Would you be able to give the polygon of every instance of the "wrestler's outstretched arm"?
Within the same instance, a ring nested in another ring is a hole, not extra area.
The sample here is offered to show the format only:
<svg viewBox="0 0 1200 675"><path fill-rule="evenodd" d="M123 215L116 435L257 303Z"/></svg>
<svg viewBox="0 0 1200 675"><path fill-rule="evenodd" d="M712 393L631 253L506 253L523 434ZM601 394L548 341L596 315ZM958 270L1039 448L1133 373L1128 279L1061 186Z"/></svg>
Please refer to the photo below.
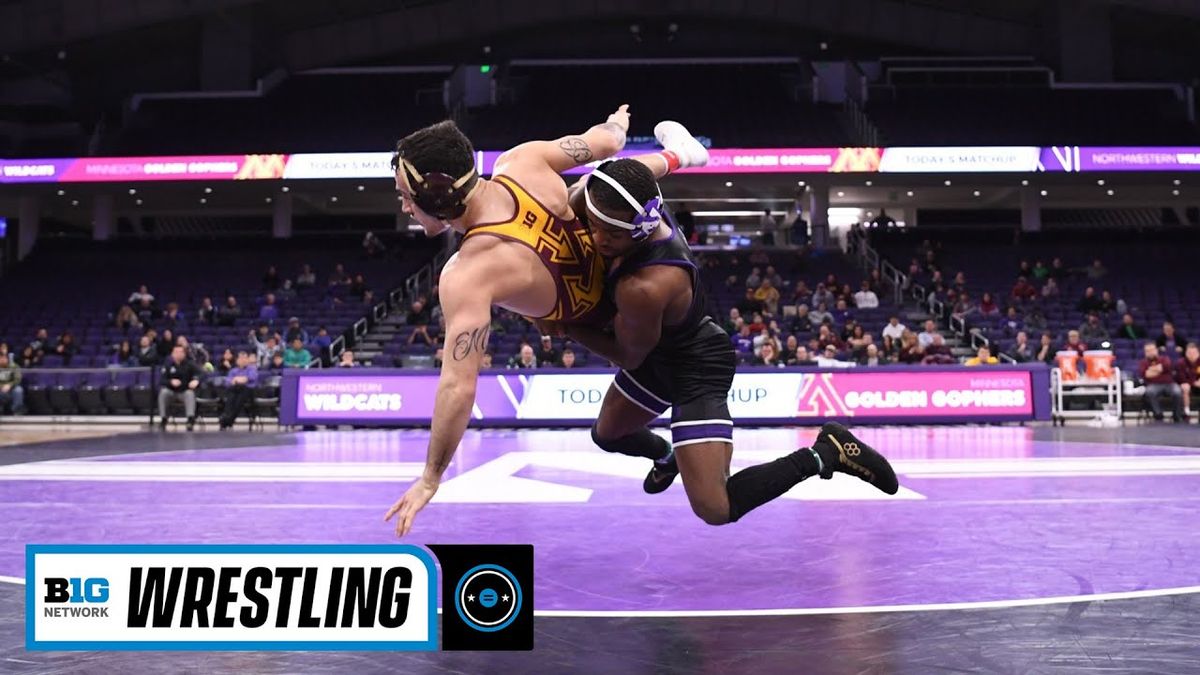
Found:
<svg viewBox="0 0 1200 675"><path fill-rule="evenodd" d="M496 161L494 173L505 174L507 166L515 164L544 166L558 174L579 166L609 158L615 155L624 147L629 126L628 104L621 106L602 123L595 125L582 134L566 136L552 141L532 141L521 144L503 153Z"/></svg>

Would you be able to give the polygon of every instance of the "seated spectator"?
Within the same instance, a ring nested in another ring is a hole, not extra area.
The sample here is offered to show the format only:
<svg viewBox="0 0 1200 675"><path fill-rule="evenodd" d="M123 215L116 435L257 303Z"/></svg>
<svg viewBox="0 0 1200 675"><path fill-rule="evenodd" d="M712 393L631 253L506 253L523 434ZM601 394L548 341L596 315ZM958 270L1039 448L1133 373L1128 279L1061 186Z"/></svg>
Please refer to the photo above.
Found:
<svg viewBox="0 0 1200 675"><path fill-rule="evenodd" d="M754 297L762 303L768 313L777 315L780 296L778 289L772 285L771 279L763 279L755 293Z"/></svg>
<svg viewBox="0 0 1200 675"><path fill-rule="evenodd" d="M774 288L779 289L783 289L785 284L784 280L777 272L775 266L768 265L763 276L763 280L769 280Z"/></svg>
<svg viewBox="0 0 1200 675"><path fill-rule="evenodd" d="M281 374L285 367L284 356L282 352L275 352L265 370L275 374Z"/></svg>
<svg viewBox="0 0 1200 675"><path fill-rule="evenodd" d="M561 353L554 347L551 335L541 335L540 349L537 354L537 367L553 367L558 365L561 359Z"/></svg>
<svg viewBox="0 0 1200 675"><path fill-rule="evenodd" d="M823 325L831 325L833 321L833 315L828 311L826 303L822 302L816 306L816 309L808 312L808 318L812 327L817 328Z"/></svg>
<svg viewBox="0 0 1200 675"><path fill-rule="evenodd" d="M865 329L860 325L855 325L847 341L847 345L852 355L857 358L861 356L869 345L873 345L873 337L865 332Z"/></svg>
<svg viewBox="0 0 1200 675"><path fill-rule="evenodd" d="M110 358L109 365L116 367L136 367L138 364L138 357L134 352L129 340L123 340Z"/></svg>
<svg viewBox="0 0 1200 675"><path fill-rule="evenodd" d="M428 299L424 296L420 296L411 304L406 320L408 325L414 326L414 331L409 335L407 344L412 345L419 337L426 345L431 345L435 342L428 330L431 319L431 311L428 305Z"/></svg>
<svg viewBox="0 0 1200 675"><path fill-rule="evenodd" d="M816 361L811 356L807 347L801 344L797 346L794 357L787 360L787 365L792 366L811 366L816 365Z"/></svg>
<svg viewBox="0 0 1200 675"><path fill-rule="evenodd" d="M214 306L210 297L203 297L200 307L197 312L197 320L200 325L215 325L217 318L217 310Z"/></svg>
<svg viewBox="0 0 1200 675"><path fill-rule="evenodd" d="M1060 292L1057 282L1052 278L1048 278L1041 291L1042 297L1048 299L1058 297Z"/></svg>
<svg viewBox="0 0 1200 675"><path fill-rule="evenodd" d="M1122 339L1144 339L1148 336L1145 328L1135 322L1131 314L1125 313L1122 318L1122 324L1118 331L1117 338Z"/></svg>
<svg viewBox="0 0 1200 675"><path fill-rule="evenodd" d="M1107 274L1107 270L1099 259L1095 259L1090 267L1088 267L1086 275L1088 279L1094 281L1102 279Z"/></svg>
<svg viewBox="0 0 1200 675"><path fill-rule="evenodd" d="M122 331L127 331L132 328L140 328L142 324L137 315L129 305L124 305L119 309L115 318L115 326Z"/></svg>
<svg viewBox="0 0 1200 675"><path fill-rule="evenodd" d="M253 402L255 388L258 382L258 370L253 356L244 350L238 352L234 367L229 370L226 377L226 388L224 394L224 404L222 414L220 418L220 429L224 430L232 427L237 418Z"/></svg>
<svg viewBox="0 0 1200 675"><path fill-rule="evenodd" d="M1076 330L1070 330L1068 334L1067 340L1060 351L1076 351L1081 359L1083 354L1088 348L1086 343L1082 341L1080 331Z"/></svg>
<svg viewBox="0 0 1200 675"><path fill-rule="evenodd" d="M843 350L845 346L842 340L833 332L829 326L824 324L819 327L817 336L815 339L815 350L823 353L828 346L833 346L838 353Z"/></svg>
<svg viewBox="0 0 1200 675"><path fill-rule="evenodd" d="M875 367L888 364L886 356L882 356L877 346L873 344L868 344L865 349L859 357L857 361L860 366L866 366Z"/></svg>
<svg viewBox="0 0 1200 675"><path fill-rule="evenodd" d="M1191 407L1190 392L1200 387L1200 346L1193 342L1187 345L1183 358L1176 361L1176 380L1181 387L1183 398L1183 407L1185 412L1190 411Z"/></svg>
<svg viewBox="0 0 1200 675"><path fill-rule="evenodd" d="M24 391L21 385L22 373L19 365L12 362L10 353L2 353L0 357L0 413L7 411L14 415L24 414L24 405L23 401Z"/></svg>
<svg viewBox="0 0 1200 675"><path fill-rule="evenodd" d="M332 337L329 335L326 327L322 325L318 329L317 334L312 338L311 345L323 350L328 349L332 342Z"/></svg>
<svg viewBox="0 0 1200 675"><path fill-rule="evenodd" d="M172 302L167 304L167 309L162 318L162 325L172 330L176 333L186 333L188 330L188 324L185 317L179 310L179 304Z"/></svg>
<svg viewBox="0 0 1200 675"><path fill-rule="evenodd" d="M1061 281L1069 276L1069 270L1065 267L1061 258L1055 257L1052 261L1049 273L1050 278Z"/></svg>
<svg viewBox="0 0 1200 675"><path fill-rule="evenodd" d="M47 352L51 350L51 346L47 329L43 327L37 330L34 338L28 345L39 358Z"/></svg>
<svg viewBox="0 0 1200 675"><path fill-rule="evenodd" d="M1040 342L1036 351L1035 360L1051 365L1055 364L1057 351L1053 344L1053 336L1049 333L1043 333L1040 338Z"/></svg>
<svg viewBox="0 0 1200 675"><path fill-rule="evenodd" d="M1118 301L1116 301L1110 291L1106 290L1102 292L1100 300L1100 312L1106 316L1118 311Z"/></svg>
<svg viewBox="0 0 1200 675"><path fill-rule="evenodd" d="M275 291L278 301L284 304L295 301L297 294L291 279L285 279L280 288Z"/></svg>
<svg viewBox="0 0 1200 675"><path fill-rule="evenodd" d="M288 319L287 326L283 334L284 341L289 344L298 339L303 344L307 344L310 342L308 333L301 326L299 317L293 316Z"/></svg>
<svg viewBox="0 0 1200 675"><path fill-rule="evenodd" d="M723 326L726 332L732 335L740 329L737 323L741 316L740 310L734 307L729 310L729 318Z"/></svg>
<svg viewBox="0 0 1200 675"><path fill-rule="evenodd" d="M261 334L251 331L248 335L250 346L253 348L257 363L259 368L267 368L271 360L276 353L282 356L283 350L280 344L281 337L279 334L267 335L265 339L262 339Z"/></svg>
<svg viewBox="0 0 1200 675"><path fill-rule="evenodd" d="M344 267L341 263L338 263L328 278L327 286L332 287L344 285L348 285L352 282L350 278L346 273Z"/></svg>
<svg viewBox="0 0 1200 675"><path fill-rule="evenodd" d="M757 357L753 360L752 364L756 366L773 367L779 368L785 366L785 363L781 360L773 342L768 341L763 344L761 351Z"/></svg>
<svg viewBox="0 0 1200 675"><path fill-rule="evenodd" d="M180 335L175 338L175 345L184 347L185 353L185 357L198 367L205 370L205 372L211 372L212 368L210 362L210 357L206 349L201 344L192 344L186 336Z"/></svg>
<svg viewBox="0 0 1200 675"><path fill-rule="evenodd" d="M1048 326L1048 322L1041 308L1035 307L1024 317L1024 326L1026 330L1033 332L1043 332L1047 330Z"/></svg>
<svg viewBox="0 0 1200 675"><path fill-rule="evenodd" d="M23 369L25 369L41 367L43 358L40 352L36 352L32 347L26 346L16 361L17 365Z"/></svg>
<svg viewBox="0 0 1200 675"><path fill-rule="evenodd" d="M836 299L832 291L828 289L825 283L818 283L816 291L813 294L810 303L810 307L818 307L823 303L827 308L835 305Z"/></svg>
<svg viewBox="0 0 1200 675"><path fill-rule="evenodd" d="M867 288L877 296L877 297L882 295L885 288L885 284L879 269L873 269L870 273L867 280Z"/></svg>
<svg viewBox="0 0 1200 675"><path fill-rule="evenodd" d="M242 310L234 296L230 295L227 299L225 305L220 308L217 313L217 325L222 326L233 326L237 320L242 316Z"/></svg>
<svg viewBox="0 0 1200 675"><path fill-rule="evenodd" d="M740 331L730 338L739 357L747 357L753 354L754 344L754 339L751 333L750 326L743 324Z"/></svg>
<svg viewBox="0 0 1200 675"><path fill-rule="evenodd" d="M1147 342L1144 346L1145 358L1140 361L1138 366L1139 374L1145 385L1145 400L1156 420L1162 421L1164 417L1160 397L1164 394L1169 395L1173 402L1173 422L1186 422L1186 417L1183 405L1183 397L1181 385L1175 381L1175 375L1171 360L1168 356L1160 355L1157 344Z"/></svg>
<svg viewBox="0 0 1200 675"><path fill-rule="evenodd" d="M1084 295L1077 305L1077 309L1084 314L1095 312L1100 312L1103 308L1103 302L1096 294L1095 287L1088 287L1085 291Z"/></svg>
<svg viewBox="0 0 1200 675"><path fill-rule="evenodd" d="M1019 315L1016 308L1010 306L1007 310L1005 317L1002 324L1002 328L1005 335L1010 336L1020 331L1024 328L1024 324Z"/></svg>
<svg viewBox="0 0 1200 675"><path fill-rule="evenodd" d="M1000 309L989 292L985 292L982 296L978 308L978 310L981 315L990 317L999 315Z"/></svg>
<svg viewBox="0 0 1200 675"><path fill-rule="evenodd" d="M818 355L816 362L819 367L842 367L843 362L839 357L839 351L832 345L828 345Z"/></svg>
<svg viewBox="0 0 1200 675"><path fill-rule="evenodd" d="M215 372L222 376L227 376L229 372L239 366L237 358L231 349L226 348L218 361L215 365Z"/></svg>
<svg viewBox="0 0 1200 675"><path fill-rule="evenodd" d="M1032 276L1032 267L1028 260L1021 260L1017 274L1019 279L1023 277L1027 279Z"/></svg>
<svg viewBox="0 0 1200 675"><path fill-rule="evenodd" d="M291 341L290 346L286 351L284 355L284 366L287 368L307 368L312 359L312 355L304 347L303 341L297 337Z"/></svg>
<svg viewBox="0 0 1200 675"><path fill-rule="evenodd" d="M979 311L979 309L971 300L968 293L964 292L959 295L958 299L954 304L952 310L952 315L961 320L966 318Z"/></svg>
<svg viewBox="0 0 1200 675"><path fill-rule="evenodd" d="M508 366L511 369L537 369L538 363L533 348L528 344L523 344L517 354L510 359Z"/></svg>
<svg viewBox="0 0 1200 675"><path fill-rule="evenodd" d="M791 318L791 330L795 332L802 332L804 333L811 332L813 328L808 306L804 304L797 306L797 312L796 316Z"/></svg>
<svg viewBox="0 0 1200 675"><path fill-rule="evenodd" d="M976 356L970 358L963 362L965 366L994 365L999 363L999 359L992 355L990 348L986 345L982 345L978 348Z"/></svg>
<svg viewBox="0 0 1200 675"><path fill-rule="evenodd" d="M854 307L868 309L879 307L879 299L875 292L871 289L869 281L865 280L861 283L861 289L854 295Z"/></svg>
<svg viewBox="0 0 1200 675"><path fill-rule="evenodd" d="M195 392L200 383L199 373L195 365L186 358L186 350L178 345L172 349L169 359L163 366L159 382L161 386L158 397L158 410L160 418L160 428L165 429L168 418L167 412L170 403L180 401L184 404L187 420L187 430L192 432L195 422L196 401Z"/></svg>
<svg viewBox="0 0 1200 675"><path fill-rule="evenodd" d="M793 360L800 345L798 338L794 335L788 335L784 346L779 358L785 363L789 363Z"/></svg>
<svg viewBox="0 0 1200 675"><path fill-rule="evenodd" d="M1188 340L1183 336L1177 333L1174 325L1170 320L1163 323L1162 332L1156 339L1155 343L1159 350L1167 357L1177 357L1183 354Z"/></svg>
<svg viewBox="0 0 1200 675"><path fill-rule="evenodd" d="M382 257L386 251L386 247L374 232L368 231L364 237L362 245L365 254L367 258L372 259Z"/></svg>
<svg viewBox="0 0 1200 675"><path fill-rule="evenodd" d="M138 366L143 367L150 367L158 365L162 361L162 357L155 342L153 337L149 334L144 334L139 340L139 345L134 354Z"/></svg>
<svg viewBox="0 0 1200 675"><path fill-rule="evenodd" d="M301 271L296 278L295 285L299 288L310 288L316 285L316 276L310 265L304 264Z"/></svg>
<svg viewBox="0 0 1200 675"><path fill-rule="evenodd" d="M152 323L158 319L160 313L149 300L143 299L135 305L135 312L140 322L144 324Z"/></svg>
<svg viewBox="0 0 1200 675"><path fill-rule="evenodd" d="M265 297L263 303L259 309L258 318L272 323L279 318L279 309L276 303L276 296L272 293L268 293Z"/></svg>
<svg viewBox="0 0 1200 675"><path fill-rule="evenodd" d="M73 359L78 352L78 346L75 342L74 337L72 332L68 330L61 335L53 352L62 357L64 366L70 366Z"/></svg>
<svg viewBox="0 0 1200 675"><path fill-rule="evenodd" d="M481 358L481 369L488 369L493 368L493 355L489 352L485 352Z"/></svg>
<svg viewBox="0 0 1200 675"><path fill-rule="evenodd" d="M567 347L562 350L561 359L557 365L562 368L570 369L576 367L576 355L573 349Z"/></svg>
<svg viewBox="0 0 1200 675"><path fill-rule="evenodd" d="M1036 351L1033 346L1029 343L1026 331L1018 331L1016 335L1015 343L1009 351L1009 354L1016 363L1026 363L1036 360Z"/></svg>
<svg viewBox="0 0 1200 675"><path fill-rule="evenodd" d="M157 343L158 357L160 361L165 362L176 344L176 341L172 331L165 328L161 335L157 335Z"/></svg>
<svg viewBox="0 0 1200 675"><path fill-rule="evenodd" d="M354 297L363 298L368 291L368 289L365 283L365 277L361 274L356 274L347 291L349 295Z"/></svg>
<svg viewBox="0 0 1200 675"><path fill-rule="evenodd" d="M269 293L276 291L281 285L281 281L278 273L276 267L274 265L269 266L262 280L262 290Z"/></svg>
<svg viewBox="0 0 1200 675"><path fill-rule="evenodd" d="M756 296L756 290L751 288L746 288L744 297L736 306L740 313L744 317L749 317L756 313L762 312L764 308L762 301L758 300Z"/></svg>
<svg viewBox="0 0 1200 675"><path fill-rule="evenodd" d="M883 347L883 351L890 354L898 350L900 338L907 329L905 325L901 323L898 316L892 315L889 319L889 323L882 328Z"/></svg>
<svg viewBox="0 0 1200 675"><path fill-rule="evenodd" d="M766 328L766 323L762 314L756 312L752 317L751 321L747 324L753 334L758 334Z"/></svg>
<svg viewBox="0 0 1200 675"><path fill-rule="evenodd" d="M748 289L758 289L761 285L762 279L761 272L759 267L754 267L746 279L746 285Z"/></svg>
<svg viewBox="0 0 1200 675"><path fill-rule="evenodd" d="M137 306L143 302L153 303L155 299L154 295L150 294L146 285L142 285L128 297L127 303L133 306Z"/></svg>
<svg viewBox="0 0 1200 675"><path fill-rule="evenodd" d="M1109 338L1109 334L1106 327L1100 321L1099 316L1095 313L1090 313L1084 323L1079 327L1078 331L1082 340L1092 343L1099 343Z"/></svg>
<svg viewBox="0 0 1200 675"><path fill-rule="evenodd" d="M444 348L439 345L436 350L433 357L433 368L440 370L442 368L444 361Z"/></svg>
<svg viewBox="0 0 1200 675"><path fill-rule="evenodd" d="M340 355L336 367L347 368L358 367L353 353L351 350L344 350Z"/></svg>
<svg viewBox="0 0 1200 675"><path fill-rule="evenodd" d="M792 293L792 302L800 304L806 304L811 300L812 293L805 281L801 280L795 286Z"/></svg>
<svg viewBox="0 0 1200 675"><path fill-rule="evenodd" d="M932 344L935 336L939 334L934 320L930 319L925 321L924 329L917 337L919 344L922 348L927 347Z"/></svg>
<svg viewBox="0 0 1200 675"><path fill-rule="evenodd" d="M1037 280L1048 279L1050 270L1049 269L1042 260L1037 260L1033 268L1032 277Z"/></svg>
<svg viewBox="0 0 1200 675"><path fill-rule="evenodd" d="M924 357L921 361L922 364L952 364L957 362L952 355L950 347L945 344L944 338L940 333L934 336L933 342L924 350Z"/></svg>
<svg viewBox="0 0 1200 675"><path fill-rule="evenodd" d="M1018 302L1030 301L1037 297L1037 290L1028 280L1027 276L1021 275L1011 291L1011 297Z"/></svg>

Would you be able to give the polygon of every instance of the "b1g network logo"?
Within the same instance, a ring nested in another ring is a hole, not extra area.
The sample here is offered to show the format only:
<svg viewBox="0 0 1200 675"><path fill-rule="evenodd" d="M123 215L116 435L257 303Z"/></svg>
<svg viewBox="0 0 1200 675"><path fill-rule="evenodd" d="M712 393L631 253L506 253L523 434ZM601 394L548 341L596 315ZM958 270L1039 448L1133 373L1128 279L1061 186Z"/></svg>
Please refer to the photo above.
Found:
<svg viewBox="0 0 1200 675"><path fill-rule="evenodd" d="M375 650L420 651L438 649L437 592L438 571L432 556L422 548L406 545L31 545L26 547L26 648L32 650ZM460 585L463 603L447 589L443 649L532 649L532 546L434 546L449 582Z"/></svg>

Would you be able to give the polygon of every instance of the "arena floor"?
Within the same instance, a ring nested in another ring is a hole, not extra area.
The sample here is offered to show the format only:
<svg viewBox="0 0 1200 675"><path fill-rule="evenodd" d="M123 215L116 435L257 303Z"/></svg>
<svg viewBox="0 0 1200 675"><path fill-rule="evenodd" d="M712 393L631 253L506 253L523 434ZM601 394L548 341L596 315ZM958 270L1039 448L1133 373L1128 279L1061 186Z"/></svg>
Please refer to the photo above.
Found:
<svg viewBox="0 0 1200 675"><path fill-rule="evenodd" d="M640 491L645 462L597 452L584 430L470 431L433 504L418 517L410 543L533 543L536 551L536 650L531 653L181 653L29 652L24 649L23 580L25 543L389 543L396 540L381 515L422 468L426 431L327 431L303 433L134 433L0 446L0 503L6 516L0 528L0 672L395 672L768 673L1080 672L1084 671L1194 673L1200 660L1200 541L1200 434L1196 426L1132 425L1119 429L959 426L860 429L859 435L891 458L902 480L901 494L888 498L850 477L808 481L734 525L714 529L693 517L680 484L655 497ZM735 470L809 444L813 428L738 430Z"/></svg>

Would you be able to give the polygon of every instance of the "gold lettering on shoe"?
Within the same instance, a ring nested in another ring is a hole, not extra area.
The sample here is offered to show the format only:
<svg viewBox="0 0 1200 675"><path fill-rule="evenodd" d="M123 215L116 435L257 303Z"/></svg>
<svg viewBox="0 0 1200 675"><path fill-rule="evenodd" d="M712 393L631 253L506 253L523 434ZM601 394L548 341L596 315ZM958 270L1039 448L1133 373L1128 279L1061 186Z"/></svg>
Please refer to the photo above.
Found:
<svg viewBox="0 0 1200 675"><path fill-rule="evenodd" d="M851 441L844 445L836 438L831 434L825 434L831 443L839 450L839 462L865 477L868 481L873 482L875 481L874 473L869 469L850 459L853 455L855 457L861 455L861 447L855 442Z"/></svg>

